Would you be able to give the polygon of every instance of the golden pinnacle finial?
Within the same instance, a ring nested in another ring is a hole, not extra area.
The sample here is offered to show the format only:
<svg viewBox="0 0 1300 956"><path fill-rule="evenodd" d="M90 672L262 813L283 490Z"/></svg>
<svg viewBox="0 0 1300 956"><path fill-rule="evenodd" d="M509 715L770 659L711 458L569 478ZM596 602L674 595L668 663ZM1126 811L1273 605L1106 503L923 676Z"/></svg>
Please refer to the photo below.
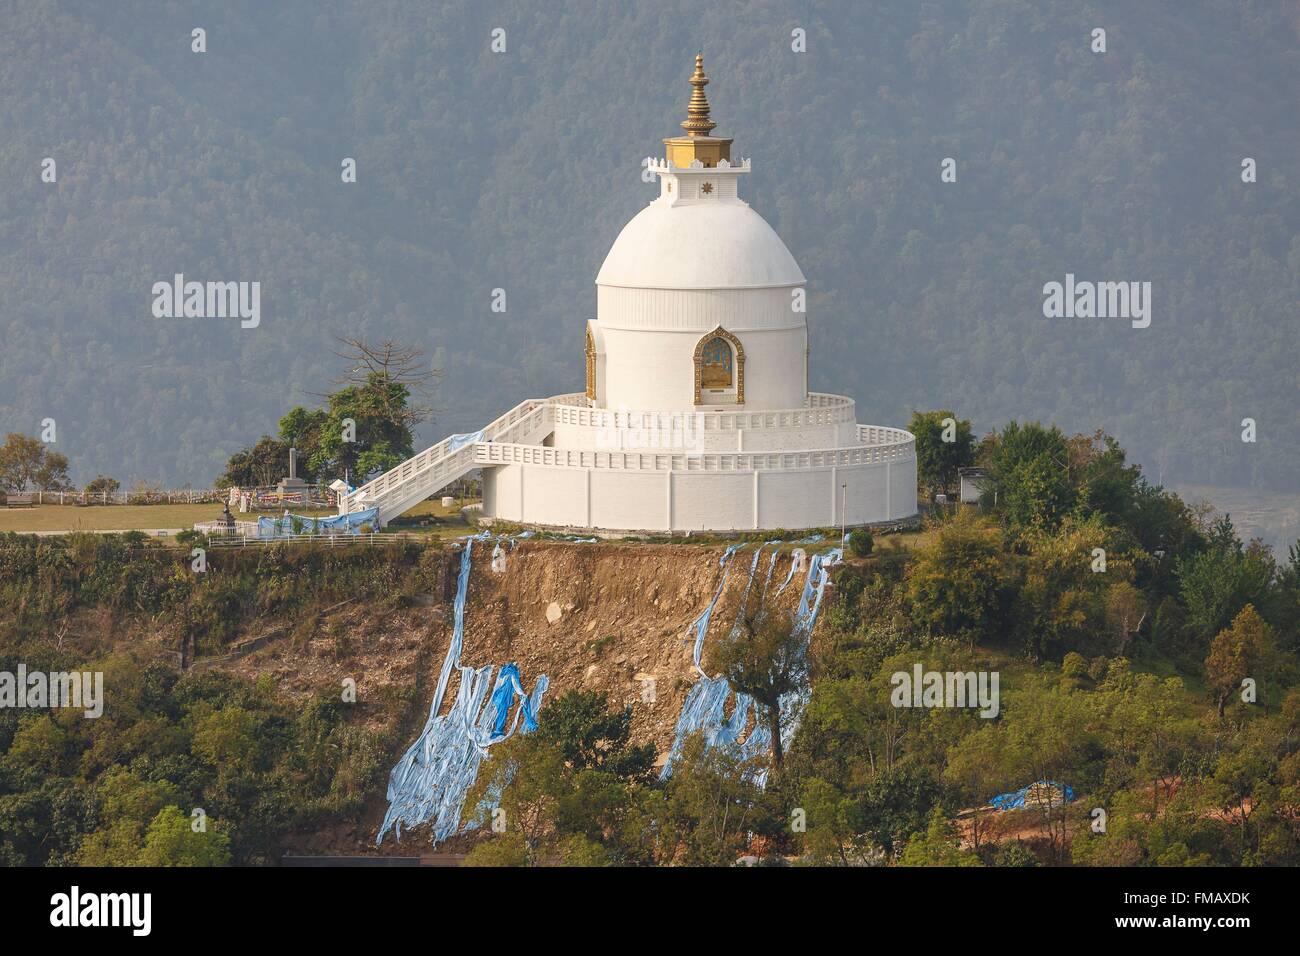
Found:
<svg viewBox="0 0 1300 956"><path fill-rule="evenodd" d="M688 119L680 124L689 137L708 136L717 124L710 120L710 107L703 88L710 82L703 70L703 57L701 53L696 55L694 72L688 82L694 87L688 106Z"/></svg>

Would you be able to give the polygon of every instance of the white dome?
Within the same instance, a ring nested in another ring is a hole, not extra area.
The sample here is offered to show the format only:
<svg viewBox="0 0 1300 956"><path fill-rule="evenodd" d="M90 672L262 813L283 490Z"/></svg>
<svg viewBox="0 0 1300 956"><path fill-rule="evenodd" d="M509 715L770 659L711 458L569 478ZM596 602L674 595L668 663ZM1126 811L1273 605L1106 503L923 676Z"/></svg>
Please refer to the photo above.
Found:
<svg viewBox="0 0 1300 956"><path fill-rule="evenodd" d="M714 202L668 205L657 202L646 207L625 226L613 244L596 278L596 285L648 289L730 289L788 287L805 284L805 276L779 236L763 218L742 201Z"/></svg>

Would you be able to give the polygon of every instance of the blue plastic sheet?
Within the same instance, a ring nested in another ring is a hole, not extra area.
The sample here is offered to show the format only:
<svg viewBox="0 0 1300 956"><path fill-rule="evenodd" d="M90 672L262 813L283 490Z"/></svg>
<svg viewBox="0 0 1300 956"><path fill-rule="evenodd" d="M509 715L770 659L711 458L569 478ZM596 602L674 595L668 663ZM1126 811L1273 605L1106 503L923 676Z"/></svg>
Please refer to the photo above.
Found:
<svg viewBox="0 0 1300 956"><path fill-rule="evenodd" d="M1046 796L1038 794L1028 800L1028 805L1032 807L1040 807L1045 804L1053 807L1059 805L1059 800L1068 803L1074 801L1074 792L1070 786L1050 781L1039 781L1016 791L995 796L988 802L999 811L1024 808L1031 790L1038 788L1048 788Z"/></svg>
<svg viewBox="0 0 1300 956"><path fill-rule="evenodd" d="M510 738L517 731L527 733L537 729L537 715L550 681L541 674L531 694L525 692L516 663L503 665L493 682L494 666L464 667L459 664L464 634L464 618L474 541L487 539L486 533L466 539L457 581L452 638L440 672L437 686L422 733L390 773L387 795L390 805L375 841L378 845L391 828L400 840L401 827L432 823L434 844L458 832L464 801L490 746ZM458 670L461 678L456 700L447 714L440 713L453 670Z"/></svg>
<svg viewBox="0 0 1300 956"><path fill-rule="evenodd" d="M352 513L319 518L315 517L287 515L277 518L263 516L258 519L259 537L268 538L294 534L359 534L362 527L368 524L372 528L377 528L378 508L372 508Z"/></svg>
<svg viewBox="0 0 1300 956"><path fill-rule="evenodd" d="M673 746L660 778L668 779L686 741L693 733L702 733L708 747L736 745L742 761L760 757L770 749L771 735L767 725L758 721L756 705L747 694L735 693L730 717L726 712L728 702L734 694L724 676L707 677L701 663L704 640L714 609L727 581L728 567L710 604L693 625L695 629L694 663L700 677L688 693L676 726ZM796 631L804 637L804 654L816 620L829 574L826 568L842 558L842 549L834 548L811 558L794 621ZM807 685L781 699L781 740L787 747L796 731L811 690ZM753 588L763 546L755 550L741 607ZM779 552L773 550L762 591L765 597ZM761 768L753 774L759 786L765 785L769 768ZM731 546L720 560L727 565L738 546ZM731 628L730 638L736 636L739 626L739 618ZM753 727L750 720L752 710L754 714Z"/></svg>
<svg viewBox="0 0 1300 956"><path fill-rule="evenodd" d="M483 430L470 433L454 434L449 437L449 442L446 454L454 453L469 444L481 442L485 441L485 434Z"/></svg>

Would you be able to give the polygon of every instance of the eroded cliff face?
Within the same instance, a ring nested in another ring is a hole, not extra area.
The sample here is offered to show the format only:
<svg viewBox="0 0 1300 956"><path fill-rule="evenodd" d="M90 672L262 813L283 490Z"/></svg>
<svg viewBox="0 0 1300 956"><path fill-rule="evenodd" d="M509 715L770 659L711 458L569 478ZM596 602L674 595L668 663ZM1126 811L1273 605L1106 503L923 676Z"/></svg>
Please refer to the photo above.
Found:
<svg viewBox="0 0 1300 956"><path fill-rule="evenodd" d="M690 625L710 603L724 571L719 566L720 548L659 545L521 543L505 556L505 571L493 573L488 560L477 560L467 608L463 662L472 664L518 662L527 687L543 672L550 678L549 698L577 689L605 692L612 707L632 706L636 742L652 741L661 757L666 756L683 700L696 675L692 660L693 631ZM739 573L739 556L733 563L715 625L729 619L723 606L749 570Z"/></svg>
<svg viewBox="0 0 1300 956"><path fill-rule="evenodd" d="M685 696L697 677L693 661L694 623L726 580L710 624L706 644L723 638L735 620L757 545L746 545L731 558L729 569L719 566L724 547L700 545L521 541L504 548L504 568L493 570L493 542L476 541L473 548L461 664L468 666L517 662L525 688L532 689L541 673L549 677L548 701L574 689L605 692L611 707L632 706L634 743L653 742L661 763L666 758ZM392 736L391 766L420 731L451 636L458 549L426 557L428 591L414 594L404 608L380 612L363 599L322 611L313 626L268 642L235 661L212 663L253 677L272 673L282 692L302 697L338 689L344 679L353 678L366 724ZM416 831L376 849L372 841L386 805L381 786L361 820L293 839L294 850L312 853L417 853L428 848L428 837ZM800 572L779 599L773 596L790 569L791 552L785 548L770 575L769 599L793 608L805 576ZM754 576L760 588L767 579L772 547L765 547ZM444 701L444 712L455 699L459 677L454 675ZM439 850L455 850L454 841Z"/></svg>

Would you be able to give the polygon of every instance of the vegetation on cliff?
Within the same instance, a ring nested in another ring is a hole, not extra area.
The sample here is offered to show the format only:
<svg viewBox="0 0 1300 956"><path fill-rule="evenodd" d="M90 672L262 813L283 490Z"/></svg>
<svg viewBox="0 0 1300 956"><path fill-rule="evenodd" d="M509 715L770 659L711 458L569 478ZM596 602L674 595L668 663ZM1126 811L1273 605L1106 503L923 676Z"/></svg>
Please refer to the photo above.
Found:
<svg viewBox="0 0 1300 956"><path fill-rule="evenodd" d="M837 570L807 662L811 691L798 733L761 790L734 754L692 740L666 783L652 771L657 740L637 736L636 662L625 660L633 619L653 622L635 636L642 666L681 658L680 631L710 595L717 551L698 545L536 543L510 555L502 575L485 571L469 615L488 653L519 655L554 679L537 731L492 749L465 814L480 820L471 863L729 864L746 855L774 862L949 864L1291 864L1300 862L1300 626L1300 547L1280 562L1257 542L1241 543L1228 517L1211 515L1150 484L1106 436L1068 439L1052 428L1016 422L978 447L998 490L998 507L936 512L920 534L882 535ZM0 708L0 859L7 863L238 863L272 861L294 837L346 826L366 834L389 770L425 705L418 684L437 664L408 650L436 645L446 626L426 607L446 599L448 556L435 543L333 548L317 544L210 552L208 571L195 574L188 551L143 544L139 536L6 537L0 538L0 670L102 670L112 693L101 719L71 711ZM717 612L705 663L747 679L765 721L786 688L790 644L777 632L729 654L721 639L746 610L731 591ZM894 675L922 671L998 674L997 708L895 706ZM394 647L409 657L359 706L341 700L334 670L290 694L285 680L323 655L376 670L391 665ZM574 596L551 624L546 595L500 589L525 572L547 593L564 591L563 575L599 572L602 559L624 589L608 607L599 588ZM1076 801L996 814L988 799L1042 780L1071 787ZM243 646L271 627L281 667L235 666ZM421 629L404 644L380 644L367 630L417 610ZM480 798L499 793L504 833ZM599 670L619 693L583 686ZM324 613L341 604L356 611L346 622ZM645 581L645 562L660 562L661 575Z"/></svg>

